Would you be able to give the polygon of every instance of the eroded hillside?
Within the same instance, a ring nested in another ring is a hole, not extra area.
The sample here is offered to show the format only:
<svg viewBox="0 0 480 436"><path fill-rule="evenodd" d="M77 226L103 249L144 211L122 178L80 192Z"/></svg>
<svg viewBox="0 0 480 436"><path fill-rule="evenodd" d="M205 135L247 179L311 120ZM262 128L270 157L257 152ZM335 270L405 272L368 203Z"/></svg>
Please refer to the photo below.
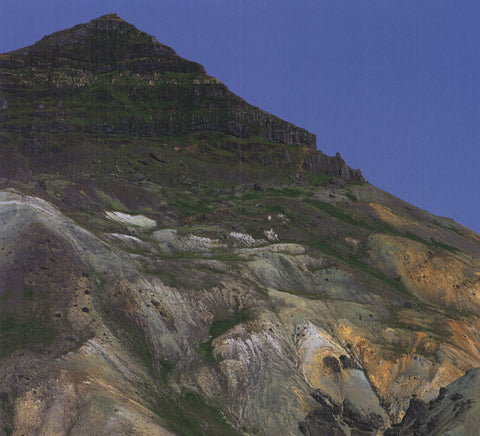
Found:
<svg viewBox="0 0 480 436"><path fill-rule="evenodd" d="M330 186L276 188L215 195L197 211L198 205L169 206L164 199L165 221L145 204L136 207L111 191L77 186L79 198L104 198L103 212L69 212L70 218L44 200L12 190L3 191L1 204L2 349L2 393L5 424L25 434L83 434L87 428L102 428L102 434L162 434L168 430L181 434L271 433L288 430L288 434L317 434L333 428L337 434L348 434L355 429L370 433L384 430L401 419L412 398L428 401L436 397L440 389L479 364L479 322L475 313L479 292L479 246L473 234L448 220L428 215L368 185ZM377 211L389 211L410 224L399 232L392 221L382 221Z"/></svg>
<svg viewBox="0 0 480 436"><path fill-rule="evenodd" d="M159 114L156 122L163 130L165 110L150 105L157 97L136 81L152 75L153 84L171 93L168 104L183 104L191 99L178 88L185 80L201 106L218 104L217 84L202 94L207 79L201 67L184 59L113 15L47 37L32 47L1 56L3 94L7 96L1 112L0 209L0 434L51 435L128 435L325 434L339 435L394 434L441 434L453 429L475 435L478 386L475 369L480 366L480 236L449 219L435 216L402 201L365 182L359 170L350 169L339 155L331 157L313 149L308 132L295 129L289 138L276 134L292 126L255 109L250 134L236 128L238 117L227 111L209 127L191 124L194 111L170 120L174 130L156 131L149 111ZM74 57L70 46L85 45L94 30L96 41L107 31L103 51L117 53L115 66ZM72 79L90 73L94 78L60 90L66 96L60 105L48 77L58 85L60 70ZM99 118L137 117L134 130L101 121L102 128L93 127ZM111 111L92 112L90 94L103 96ZM125 44L125 34L134 46L144 37L145 55L136 59ZM53 76L35 75L35 68L45 72L52 65L45 53L58 53ZM67 94L73 89L84 96L73 105ZM138 104L141 94L146 98L145 108ZM43 107L26 104L41 99Z"/></svg>

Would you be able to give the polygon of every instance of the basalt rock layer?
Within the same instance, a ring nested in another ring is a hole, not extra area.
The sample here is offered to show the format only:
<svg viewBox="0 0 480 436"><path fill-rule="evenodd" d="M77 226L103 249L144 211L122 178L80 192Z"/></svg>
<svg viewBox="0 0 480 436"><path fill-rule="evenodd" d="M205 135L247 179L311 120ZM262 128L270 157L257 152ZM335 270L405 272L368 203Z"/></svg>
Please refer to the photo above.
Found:
<svg viewBox="0 0 480 436"><path fill-rule="evenodd" d="M1 112L1 131L71 132L131 134L138 136L153 136L179 134L203 130L217 130L237 136L246 137L256 136L267 141L294 144L316 148L315 135L250 105L230 92L221 82L207 75L201 65L181 58L170 48L161 44L152 36L138 30L115 15L111 14L45 37L30 47L0 55L0 94L10 109L8 113Z"/></svg>
<svg viewBox="0 0 480 436"><path fill-rule="evenodd" d="M251 111L251 124L240 129L259 129L250 136L235 130L236 121L220 97L236 98L197 65L184 60L113 14L50 36L30 48L1 56L2 78L0 157L0 435L196 435L345 435L478 433L475 400L479 394L477 369L480 365L480 236L447 218L435 216L364 182L360 172L348 167L340 156L329 157L311 148L313 142L283 138L281 132L305 132L245 104L242 110ZM100 39L107 32L102 59L91 63L77 49L90 34ZM217 111L218 121L192 128L192 113L209 105ZM137 37L146 41L138 56L111 44ZM160 120L157 127L169 131L159 138L152 116L163 117L163 103L171 105L171 130ZM109 112L126 114L130 106L135 122L129 131L124 125ZM51 76L45 53L58 53Z"/></svg>

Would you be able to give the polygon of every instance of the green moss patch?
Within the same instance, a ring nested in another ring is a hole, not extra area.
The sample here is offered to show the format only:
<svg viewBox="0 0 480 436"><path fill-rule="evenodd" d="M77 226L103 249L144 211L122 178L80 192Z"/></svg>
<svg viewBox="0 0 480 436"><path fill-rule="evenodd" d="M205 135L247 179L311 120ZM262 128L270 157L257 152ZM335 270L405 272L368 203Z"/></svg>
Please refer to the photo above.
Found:
<svg viewBox="0 0 480 436"><path fill-rule="evenodd" d="M214 349L212 343L214 339L220 336L242 322L245 322L251 319L251 315L247 309L239 310L235 310L231 315L227 317L214 320L211 325L209 330L209 334L211 338L208 342L203 343L199 345L199 350L204 356L208 361L212 362L215 360L213 354Z"/></svg>
<svg viewBox="0 0 480 436"><path fill-rule="evenodd" d="M45 317L37 319L22 319L10 313L0 313L0 357L4 358L10 355L13 351L23 349L30 349L35 350L37 347L49 344L53 341L56 335L56 330L51 321Z"/></svg>

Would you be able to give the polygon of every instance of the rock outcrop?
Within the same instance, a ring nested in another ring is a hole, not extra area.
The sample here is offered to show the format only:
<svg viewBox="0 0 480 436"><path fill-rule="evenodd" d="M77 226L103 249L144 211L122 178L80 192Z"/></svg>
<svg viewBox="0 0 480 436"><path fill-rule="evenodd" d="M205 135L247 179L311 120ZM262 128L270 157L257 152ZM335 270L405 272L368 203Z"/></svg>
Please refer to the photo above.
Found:
<svg viewBox="0 0 480 436"><path fill-rule="evenodd" d="M0 68L4 69L23 68L34 68L38 70L51 72L61 69L68 69L81 70L95 74L103 74L118 71L128 71L132 73L174 72L187 73L206 73L201 65L184 59L177 55L174 50L160 43L152 36L140 31L114 14L109 14L81 25L46 36L32 46L14 51L2 56L0 60Z"/></svg>
<svg viewBox="0 0 480 436"><path fill-rule="evenodd" d="M354 182L366 183L360 169L353 169L349 167L339 153L332 157L319 152L306 159L302 166L306 170L315 174L326 174L331 176L335 179L339 179L345 182L349 182L356 181Z"/></svg>
<svg viewBox="0 0 480 436"><path fill-rule="evenodd" d="M256 137L269 142L301 145L316 149L316 135L250 105L230 92L221 82L207 75L201 65L181 58L170 48L160 43L152 36L140 31L114 14L109 14L81 25L46 36L32 46L0 55L0 90L8 96L15 95L18 106L29 107L32 93L38 101L30 114L24 112L21 120L15 115L3 114L0 118L0 128L5 131L78 132L93 134L131 134L150 137L183 134L204 130L216 130L240 137ZM42 111L37 110L42 101ZM86 113L85 106L92 106Z"/></svg>
<svg viewBox="0 0 480 436"><path fill-rule="evenodd" d="M382 275L382 261L376 261L376 245L367 259L352 261L346 252L342 259L333 248L317 251L305 243L285 243L291 222L286 215L306 216L299 203L291 204L287 213L254 218L260 228L275 228L281 241L270 242L245 238L243 245L221 230L215 239L199 235L203 226L190 217L188 234L181 228L155 230L132 219L114 220L91 209L101 185L81 186L77 201L86 200L92 215L81 226L48 201L13 190L0 190L0 296L2 303L0 311L0 421L7 434L87 434L91 433L144 435L157 434L268 434L315 435L440 434L457 429L461 434L475 434L477 427L478 370L464 372L479 365L480 323L476 314L457 314L456 308L424 303L412 296L412 286ZM453 244L469 242L460 258L464 270L479 270L480 243L444 228L439 221L433 231ZM396 201L370 185L354 185L356 197L363 198L355 214L374 199L392 207ZM334 224L342 239L345 232L336 208L335 217L325 215L318 220L325 228ZM327 194L331 207L342 207L341 188L336 188L336 198L328 197L331 188L315 187L314 196ZM421 268L434 264L451 249L430 246L431 257ZM420 226L428 217L416 221L398 203L395 209ZM437 271L438 285L449 278L449 271ZM278 199L278 192L265 190L267 200ZM211 225L226 226L229 221L216 217ZM389 243L399 248L405 237L399 236ZM357 236L362 244L361 227L349 227ZM73 215L83 220L81 210L73 207ZM155 222L165 223L168 215L158 215ZM109 200L114 191L101 192L102 198ZM150 210L161 202L152 201L144 210ZM469 285L471 294L479 286L478 281ZM134 205L144 196L139 190ZM284 208L293 199L283 198Z"/></svg>
<svg viewBox="0 0 480 436"><path fill-rule="evenodd" d="M384 434L387 436L398 436L407 434L418 435L441 435L445 434L474 435L478 433L479 427L478 420L480 408L478 401L480 393L480 367L469 371L463 376L446 387L441 388L438 396L429 402L425 402L417 399L412 399L404 417L401 423L395 425Z"/></svg>

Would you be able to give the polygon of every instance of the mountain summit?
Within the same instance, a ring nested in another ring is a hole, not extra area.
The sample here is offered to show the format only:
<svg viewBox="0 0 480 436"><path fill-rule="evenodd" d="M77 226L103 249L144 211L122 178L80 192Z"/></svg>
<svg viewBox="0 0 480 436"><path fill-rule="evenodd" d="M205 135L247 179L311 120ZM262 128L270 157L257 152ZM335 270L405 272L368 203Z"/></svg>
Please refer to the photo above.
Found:
<svg viewBox="0 0 480 436"><path fill-rule="evenodd" d="M0 91L8 106L14 109L20 105L24 108L32 97L37 107L42 106L44 111L49 113L51 119L42 121L36 114L36 129L54 131L64 130L97 133L135 134L142 136L171 135L203 130L216 130L240 137L258 137L267 141L317 148L315 135L250 105L230 92L220 81L207 75L201 65L181 58L170 48L161 44L152 36L140 31L113 13L45 37L32 46L0 55L1 83ZM10 131L20 127L15 119L10 118L1 124L2 130ZM62 101L63 115L55 118L55 125L51 124L53 116L50 111ZM33 121L31 117L24 117L30 127Z"/></svg>
<svg viewBox="0 0 480 436"><path fill-rule="evenodd" d="M170 48L161 44L152 36L140 31L134 26L124 21L116 14L109 14L93 20L85 24L81 24L69 29L57 32L45 37L32 46L12 52L8 58L11 64L6 61L2 61L2 67L12 67L21 65L51 70L65 68L78 69L98 73L108 73L114 71L128 71L132 73L161 72L166 71L188 73L206 73L201 65L181 58Z"/></svg>
<svg viewBox="0 0 480 436"><path fill-rule="evenodd" d="M30 47L0 55L0 436L15 435L243 435L330 435L479 434L480 358L480 236L450 219L432 215L365 182L360 171L351 169L339 154L329 157L316 149L314 135L244 102L197 64L180 58L174 51L112 14L48 36Z"/></svg>

